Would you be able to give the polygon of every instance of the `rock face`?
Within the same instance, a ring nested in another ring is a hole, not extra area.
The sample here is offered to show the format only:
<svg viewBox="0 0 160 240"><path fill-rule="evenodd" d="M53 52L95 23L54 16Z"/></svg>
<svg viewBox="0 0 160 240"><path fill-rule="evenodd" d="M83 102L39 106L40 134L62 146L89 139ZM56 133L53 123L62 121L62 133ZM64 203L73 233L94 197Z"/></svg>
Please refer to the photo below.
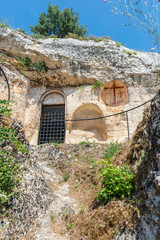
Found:
<svg viewBox="0 0 160 240"><path fill-rule="evenodd" d="M127 231L124 231L117 236L117 240L133 239L144 240L159 240L160 232L160 191L159 187L160 171L160 90L152 102L151 106L150 111L146 111L143 120L139 125L135 135L133 139L133 147L128 157L129 160L136 163L135 165L137 170L136 181L136 191L137 195L136 197L140 202L140 214L141 216L139 221L137 224L137 232L133 235Z"/></svg>
<svg viewBox="0 0 160 240"><path fill-rule="evenodd" d="M145 211L141 218L140 227L141 239L153 240L158 240L160 235L160 191L159 187L160 183L159 178L160 180L160 90L152 103L151 108L151 117L145 132L146 137L148 145L146 147L146 161L148 162L148 166L145 173L143 174L142 187L144 195L144 207Z"/></svg>
<svg viewBox="0 0 160 240"><path fill-rule="evenodd" d="M28 230L33 221L44 212L45 212L52 198L51 195L50 188L47 182L38 166L36 162L37 156L32 155L32 158L30 158L32 152L28 153L22 153L19 151L14 153L14 157L16 161L22 163L23 175L23 179L20 185L21 193L21 197L19 194L15 197L10 199L0 210L0 239L3 240L20 239ZM17 136L17 140L24 144L26 150L30 150L29 144L25 137L22 125L18 122L13 119L11 119L10 127L16 131ZM6 122L6 118L4 123L3 121L3 117L0 121L3 127ZM11 150L13 146L10 144L5 145ZM2 145L0 150L3 151Z"/></svg>
<svg viewBox="0 0 160 240"><path fill-rule="evenodd" d="M31 145L37 145L40 132L42 105L46 104L45 99L50 93L51 99L47 104L53 104L53 99L58 94L64 97L65 120L83 118L101 117L132 108L152 98L156 92L159 85L159 80L155 71L158 64L158 54L137 52L128 49L122 46L118 47L114 41L110 40L97 43L93 41L83 41L72 39L55 39L35 40L30 37L10 29L4 29L0 28L0 48L3 68L9 80L11 91L11 98L14 102L13 107L13 111L14 117L21 121L24 126L26 135ZM105 119L92 125L91 121L85 122L80 122L77 125L71 122L65 123L65 143L74 143L88 140L104 142L109 141L124 140L127 136L126 119L124 115ZM48 68L48 72L38 72L30 69L26 70L19 65L16 59L18 57L23 58L27 57L31 59L33 63L39 63L44 62ZM129 113L130 135L134 132L138 123L142 119L143 107ZM6 98L7 94L7 89L3 77L0 77L0 94L1 98ZM101 82L102 88L94 88L93 82Z"/></svg>

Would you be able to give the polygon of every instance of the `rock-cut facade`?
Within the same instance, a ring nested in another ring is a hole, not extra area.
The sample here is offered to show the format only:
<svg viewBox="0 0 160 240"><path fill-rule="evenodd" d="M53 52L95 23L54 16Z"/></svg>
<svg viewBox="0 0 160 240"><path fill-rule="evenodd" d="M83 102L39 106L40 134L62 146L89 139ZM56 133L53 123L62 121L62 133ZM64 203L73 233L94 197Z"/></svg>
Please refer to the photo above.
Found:
<svg viewBox="0 0 160 240"><path fill-rule="evenodd" d="M84 141L107 143L113 141L122 141L128 137L127 117L130 137L134 132L138 124L142 119L145 105L132 111L128 112L128 116L124 113L106 118L104 117L128 110L149 101L156 93L159 87L159 79L156 71L158 64L158 54L139 52L134 51L122 46L117 46L115 42L111 40L98 42L90 41L82 41L74 39L54 39L36 40L23 34L7 28L0 28L0 65L5 73L9 83L12 104L13 116L23 124L25 130L25 134L31 145L35 145L50 142L78 143ZM44 63L49 71L39 71L21 66L19 59L25 59L30 58L32 63ZM0 80L0 99L7 99L8 95L8 90L4 76L1 73Z"/></svg>

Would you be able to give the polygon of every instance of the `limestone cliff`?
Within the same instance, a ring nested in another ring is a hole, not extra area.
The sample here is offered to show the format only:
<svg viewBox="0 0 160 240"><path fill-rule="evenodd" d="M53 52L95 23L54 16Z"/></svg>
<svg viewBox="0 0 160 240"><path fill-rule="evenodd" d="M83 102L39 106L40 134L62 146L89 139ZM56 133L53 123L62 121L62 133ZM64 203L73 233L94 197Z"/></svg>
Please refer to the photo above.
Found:
<svg viewBox="0 0 160 240"><path fill-rule="evenodd" d="M104 83L113 79L122 79L130 85L130 84L156 87L157 81L153 72L158 64L158 55L152 53L136 52L125 47L121 46L117 46L115 42L111 40L98 42L90 41L83 41L72 39L54 39L36 40L23 34L7 28L0 28L0 51L15 58L19 57L23 58L28 56L33 62L37 62L39 63L44 61L49 69L48 73L43 74L43 76L31 71L24 71L19 69L26 77L33 81L43 82L43 85L60 87L65 86L76 86L82 84L92 84L96 78Z"/></svg>
<svg viewBox="0 0 160 240"><path fill-rule="evenodd" d="M11 100L15 102L12 106L13 112L13 116L23 124L27 138L32 145L37 145L39 137L42 107L45 97L50 93L52 97L62 93L64 97L65 111L65 119L83 118L111 115L112 113L124 111L150 100L156 93L160 83L156 72L158 64L158 54L135 51L122 46L117 45L114 41L110 40L98 42L91 40L82 41L74 39L54 39L36 40L26 35L7 28L0 28L0 63L8 79L11 92ZM91 124L88 120L88 124L84 122L80 125L67 122L65 132L65 143L76 143L87 140L94 141L123 141L127 136L127 130L126 119L124 115L120 115L116 117L104 119L103 124ZM141 121L144 108L142 107L129 113L130 136L134 133L138 123ZM34 68L29 68L22 66L18 58L23 59L27 57L34 63L44 63L47 67L49 71L38 71ZM108 93L104 90L104 96L102 100L103 91L109 82L110 89L113 82L117 82L119 88L125 89L125 92L118 92L117 98L113 96L113 92ZM6 99L7 95L7 87L5 83L4 78L0 76L0 95L1 99ZM108 98L114 101L122 97L123 102L115 107L109 106L104 100ZM103 88L93 88L93 83L98 81Z"/></svg>
<svg viewBox="0 0 160 240"><path fill-rule="evenodd" d="M153 100L150 107L146 112L145 110L143 120L138 126L136 132L133 139L132 147L128 156L128 161L133 164L136 171L136 185L135 194L137 201L140 201L140 211L141 217L137 224L137 230L135 235L131 235L128 231L123 230L121 234L117 238L117 240L131 239L146 240L159 240L160 232L160 90L156 96Z"/></svg>

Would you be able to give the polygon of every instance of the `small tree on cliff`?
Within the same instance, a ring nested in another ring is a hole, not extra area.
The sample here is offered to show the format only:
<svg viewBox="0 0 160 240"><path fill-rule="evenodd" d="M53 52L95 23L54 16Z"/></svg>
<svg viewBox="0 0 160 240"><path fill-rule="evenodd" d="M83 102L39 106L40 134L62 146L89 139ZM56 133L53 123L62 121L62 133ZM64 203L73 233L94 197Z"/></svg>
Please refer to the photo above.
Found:
<svg viewBox="0 0 160 240"><path fill-rule="evenodd" d="M146 33L146 34L151 36L154 41L155 46L157 46L157 51L159 51L160 45L160 5L159 0L131 0L116 0L118 1L112 0L105 0L103 1L111 5L112 9L111 8L111 12L114 12L115 14L119 14L128 18L131 19L132 23L135 24L138 29ZM131 24L129 23L124 25L127 26Z"/></svg>
<svg viewBox="0 0 160 240"><path fill-rule="evenodd" d="M38 24L34 26L30 26L32 32L36 34L39 34L44 36L48 36L54 34L58 37L62 38L71 33L77 34L79 36L83 36L85 35L87 31L87 27L83 25L79 25L79 17L78 13L74 12L73 9L66 8L62 11L59 10L59 6L58 5L54 6L53 4L49 3L48 7L47 12L42 12L39 17Z"/></svg>

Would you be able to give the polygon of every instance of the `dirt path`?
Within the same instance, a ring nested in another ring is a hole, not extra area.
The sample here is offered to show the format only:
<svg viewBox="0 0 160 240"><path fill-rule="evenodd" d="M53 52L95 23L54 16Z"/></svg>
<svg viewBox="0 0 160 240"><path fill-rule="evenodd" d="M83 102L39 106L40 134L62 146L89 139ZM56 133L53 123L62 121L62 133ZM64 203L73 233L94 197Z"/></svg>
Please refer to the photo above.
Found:
<svg viewBox="0 0 160 240"><path fill-rule="evenodd" d="M46 161L42 161L42 159L38 159L37 163L45 178L49 185L50 185L53 198L53 200L50 204L46 213L41 215L38 219L35 220L35 221L30 228L27 234L21 239L24 240L66 240L70 239L66 231L66 227L64 225L63 221L67 216L68 212L72 212L72 214L76 214L77 210L76 207L77 205L75 199L71 198L69 195L70 192L68 183L62 182L62 177L58 174L58 170L56 170L50 167L48 162Z"/></svg>

